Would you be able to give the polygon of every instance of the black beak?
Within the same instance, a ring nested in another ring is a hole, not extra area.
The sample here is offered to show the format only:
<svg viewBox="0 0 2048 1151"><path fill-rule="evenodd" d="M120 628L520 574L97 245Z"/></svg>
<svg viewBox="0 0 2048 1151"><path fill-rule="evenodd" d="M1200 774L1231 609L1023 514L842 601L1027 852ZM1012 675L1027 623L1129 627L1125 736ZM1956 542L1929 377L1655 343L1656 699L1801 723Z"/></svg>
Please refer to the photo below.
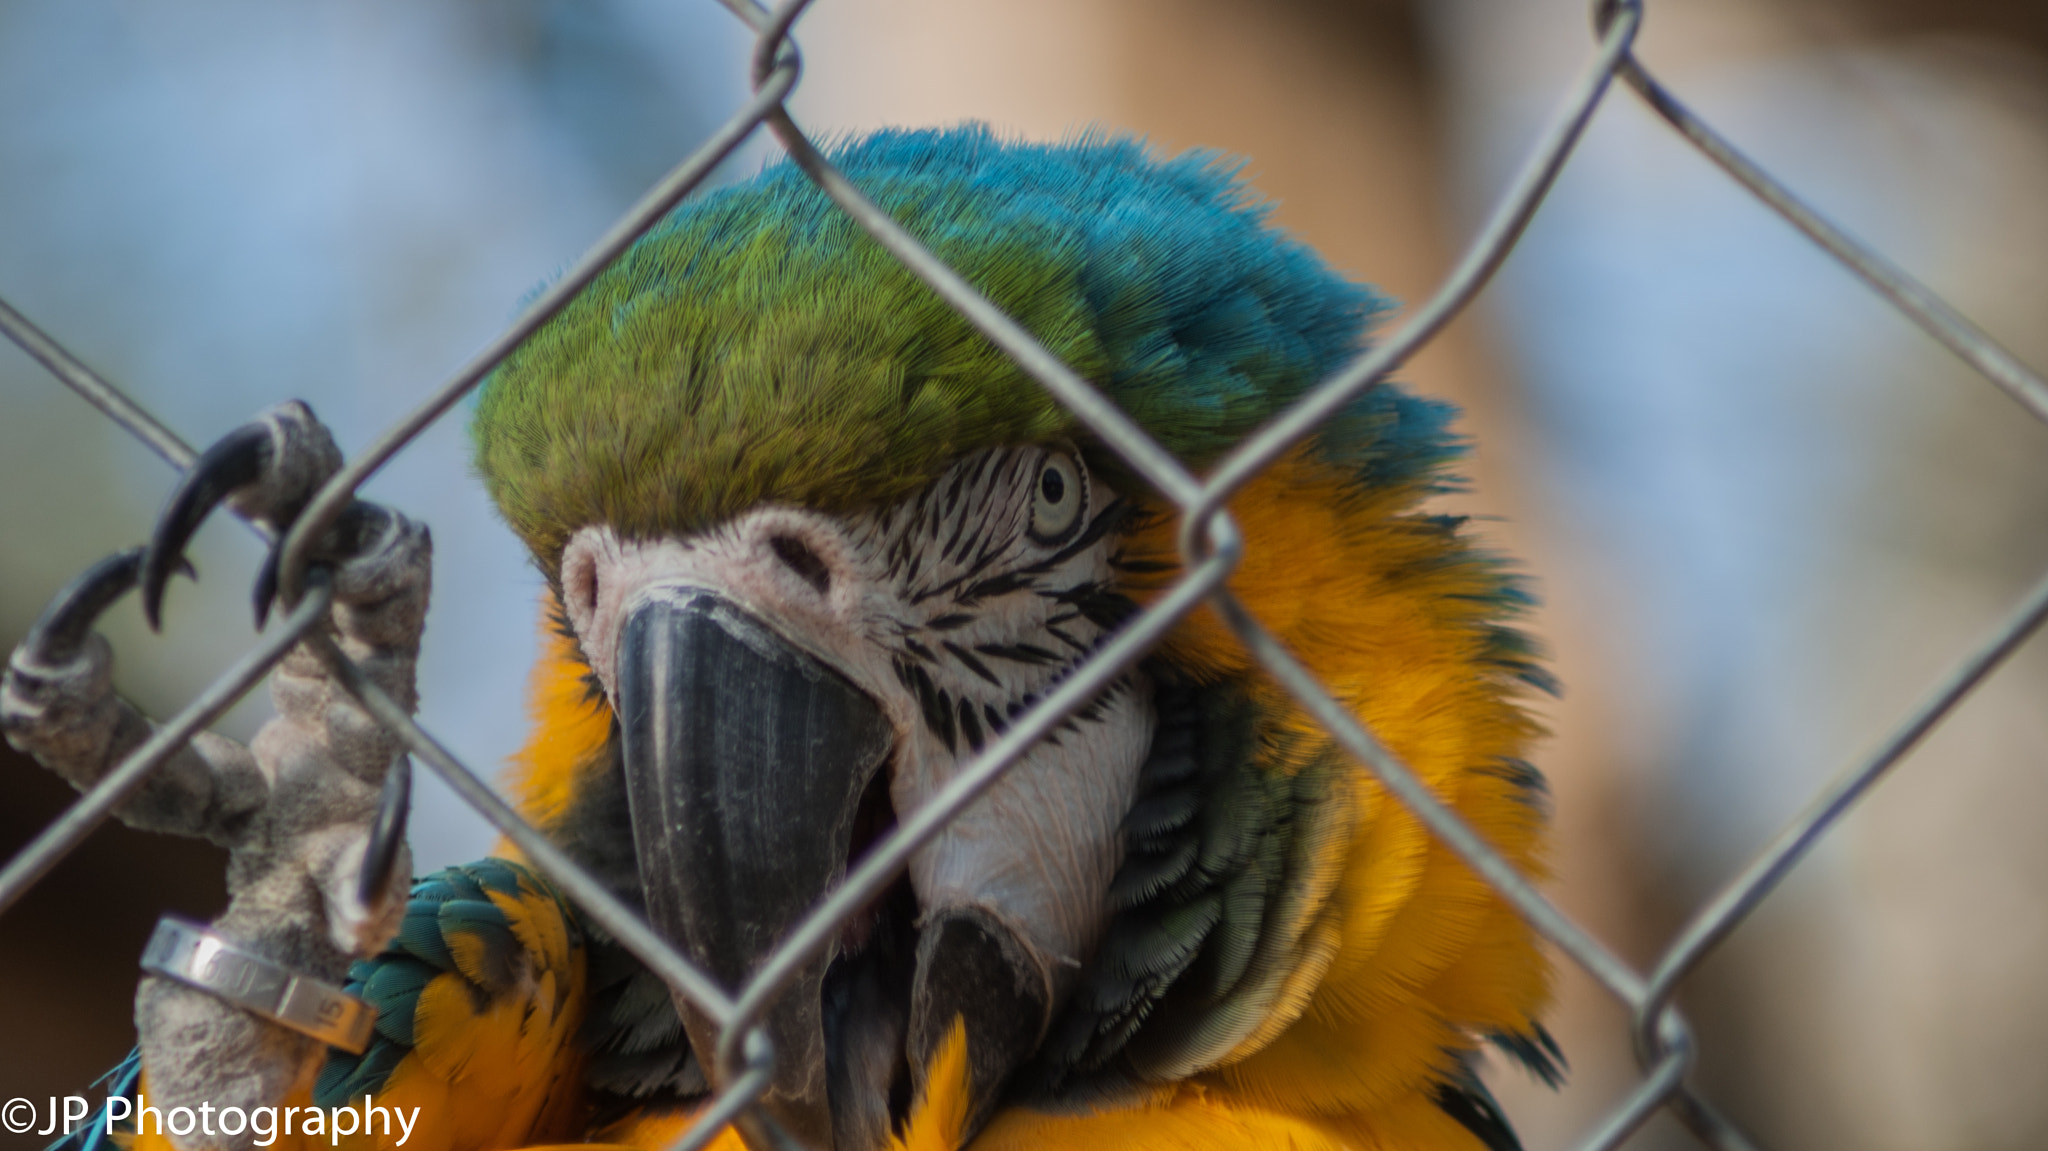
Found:
<svg viewBox="0 0 2048 1151"><path fill-rule="evenodd" d="M658 584L630 612L621 629L616 677L625 774L639 868L650 923L728 988L737 989L845 871L863 791L885 762L894 738L876 702L822 662L795 647L729 601L701 588ZM830 955L808 964L763 1020L777 1057L765 1105L784 1130L807 1146L829 1148L834 1142L821 992ZM714 1054L719 1036L711 1020L678 996L677 1009L713 1087L722 1085Z"/></svg>

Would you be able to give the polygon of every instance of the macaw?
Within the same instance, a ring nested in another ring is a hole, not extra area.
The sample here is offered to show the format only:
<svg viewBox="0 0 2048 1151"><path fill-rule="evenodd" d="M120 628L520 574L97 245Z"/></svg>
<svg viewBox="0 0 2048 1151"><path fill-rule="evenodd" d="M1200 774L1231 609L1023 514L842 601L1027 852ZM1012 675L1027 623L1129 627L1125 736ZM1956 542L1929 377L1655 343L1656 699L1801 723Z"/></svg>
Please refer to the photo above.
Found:
<svg viewBox="0 0 2048 1151"><path fill-rule="evenodd" d="M876 838L941 787L1177 576L1172 509L1022 371L786 163L686 201L488 377L472 415L476 469L544 577L544 654L532 677L533 732L508 781L524 815L718 980L736 987ZM1077 1148L1511 1149L1519 1144L1473 1069L1486 1044L1554 1084L1562 1058L1541 1023L1549 976L1531 928L1266 677L1222 621L1204 609L1023 758L912 861L767 1014L777 1059L762 1110L803 1145L835 1151ZM1355 355L1388 304L1276 229L1234 164L1204 151L1164 160L1130 137L1019 144L969 126L853 137L828 154L870 197L1191 467L1201 468ZM1514 864L1540 876L1547 809L1528 699L1551 683L1518 619L1530 598L1463 520L1428 512L1461 448L1450 407L1381 383L1244 489L1230 505L1246 541L1232 590L1382 740ZM572 1143L658 1148L675 1139L718 1086L714 1025L591 922L507 844L497 856L419 881L388 944L350 969L347 988L378 1010L365 1051L333 1051L295 1099L421 1108L408 1149L466 1151ZM117 1088L156 1073L131 1063Z"/></svg>

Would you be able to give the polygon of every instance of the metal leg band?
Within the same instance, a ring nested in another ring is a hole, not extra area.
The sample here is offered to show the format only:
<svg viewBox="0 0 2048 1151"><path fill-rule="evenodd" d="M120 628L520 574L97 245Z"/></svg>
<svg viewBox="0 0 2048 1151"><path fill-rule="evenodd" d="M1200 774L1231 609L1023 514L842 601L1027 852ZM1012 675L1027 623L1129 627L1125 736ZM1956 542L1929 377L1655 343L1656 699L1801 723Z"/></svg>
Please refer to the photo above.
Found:
<svg viewBox="0 0 2048 1151"><path fill-rule="evenodd" d="M206 992L229 1003L345 1051L360 1054L368 1044L376 1014L374 1007L334 986L297 973L270 960L254 954L192 923L167 915L160 919L139 963L143 969Z"/></svg>

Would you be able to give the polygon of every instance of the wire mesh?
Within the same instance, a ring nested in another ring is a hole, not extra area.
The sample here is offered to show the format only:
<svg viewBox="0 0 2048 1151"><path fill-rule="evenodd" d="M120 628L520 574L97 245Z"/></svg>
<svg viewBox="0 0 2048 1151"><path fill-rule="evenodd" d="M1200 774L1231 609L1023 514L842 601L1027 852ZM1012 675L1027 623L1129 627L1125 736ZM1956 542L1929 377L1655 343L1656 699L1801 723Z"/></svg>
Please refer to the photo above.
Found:
<svg viewBox="0 0 2048 1151"><path fill-rule="evenodd" d="M1336 412L1410 359L1476 296L1512 249L1618 78L1689 142L1904 315L2038 418L2048 421L2048 383L1931 291L1829 222L1692 113L1631 54L1643 0L1602 0L1593 12L1594 51L1508 188L1441 286L1404 325L1197 476L877 206L827 160L785 109L802 67L788 29L812 0L792 0L770 10L748 0L720 1L755 33L751 100L653 188L515 322L330 480L279 542L281 597L296 604L288 617L0 870L0 914L43 877L158 765L243 696L302 638L319 647L345 689L508 837L594 921L721 1027L717 1076L726 1084L675 1146L691 1151L734 1122L771 1145L791 1144L753 1104L769 1086L772 1052L758 1022L792 977L903 869L910 856L986 790L1034 743L1117 678L1203 602L1212 604L1260 663L1366 769L1529 922L1629 1010L1642 1079L1578 1145L1591 1151L1615 1147L1662 1106L1711 1147L1749 1148L1749 1140L1687 1083L1696 1045L1672 998L1681 984L1892 766L2048 619L2048 575L1904 717L1875 751L1820 792L1810 806L1695 912L1646 974L1625 962L1565 914L1433 794L1225 588L1243 543L1225 505L1231 496ZM749 137L763 128L838 206L1068 408L1179 512L1182 574L1149 608L871 849L735 995L727 993L522 817L312 627L328 613L332 594L307 554L367 479L447 411ZM101 411L175 466L188 467L197 454L176 435L2 301L0 330Z"/></svg>

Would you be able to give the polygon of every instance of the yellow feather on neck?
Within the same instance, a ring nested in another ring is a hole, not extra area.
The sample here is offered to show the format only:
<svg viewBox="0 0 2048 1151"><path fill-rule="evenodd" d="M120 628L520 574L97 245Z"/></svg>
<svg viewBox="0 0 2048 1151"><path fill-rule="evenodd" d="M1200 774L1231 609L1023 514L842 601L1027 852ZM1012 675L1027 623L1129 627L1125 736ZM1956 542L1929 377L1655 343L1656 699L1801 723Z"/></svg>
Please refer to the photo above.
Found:
<svg viewBox="0 0 2048 1151"><path fill-rule="evenodd" d="M588 679L590 672L575 638L556 623L563 613L552 589L544 593L541 615L543 654L532 671L528 692L528 711L533 723L527 742L514 757L504 779L521 814L542 828L552 827L566 814L578 793L605 764L602 754L612 726L612 712L601 693L591 691ZM500 839L495 854L516 860L524 857L509 840Z"/></svg>
<svg viewBox="0 0 2048 1151"><path fill-rule="evenodd" d="M1229 505L1245 538L1244 559L1229 584L1242 603L1405 764L1525 873L1540 879L1544 812L1500 765L1524 755L1543 730L1518 701L1524 687L1488 658L1491 625L1499 622L1499 569L1463 539L1415 513L1420 489L1366 491L1303 448L1253 481ZM1530 928L1361 768L1351 775L1353 824L1323 916L1334 946L1318 979L1292 986L1264 1026L1214 1070L1198 1077L1212 1103L1320 1117L1363 1145L1433 1147L1478 1145L1428 1100L1455 1051L1470 1049L1489 1031L1527 1031L1548 998L1548 971ZM1181 667L1220 678L1251 672L1251 657L1218 615L1204 606L1176 629L1162 653ZM1261 761L1269 770L1292 771L1329 750L1332 741L1293 699L1259 676L1256 690L1282 740L1270 740ZM1130 546L1134 557L1171 559L1178 522L1158 516ZM1150 576L1149 600L1175 575ZM1203 1146L1244 1146L1222 1139Z"/></svg>

